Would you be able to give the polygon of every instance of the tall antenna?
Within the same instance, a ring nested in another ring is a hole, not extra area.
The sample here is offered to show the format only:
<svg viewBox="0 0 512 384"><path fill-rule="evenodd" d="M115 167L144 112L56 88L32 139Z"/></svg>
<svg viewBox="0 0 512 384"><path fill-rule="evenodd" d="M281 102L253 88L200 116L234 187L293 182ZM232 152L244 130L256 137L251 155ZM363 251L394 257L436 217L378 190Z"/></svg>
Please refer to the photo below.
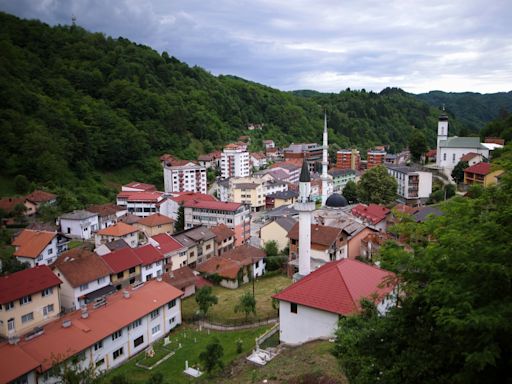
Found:
<svg viewBox="0 0 512 384"><path fill-rule="evenodd" d="M72 24L72 26L76 26L76 21L77 19L75 15L73 13L71 18Z"/></svg>

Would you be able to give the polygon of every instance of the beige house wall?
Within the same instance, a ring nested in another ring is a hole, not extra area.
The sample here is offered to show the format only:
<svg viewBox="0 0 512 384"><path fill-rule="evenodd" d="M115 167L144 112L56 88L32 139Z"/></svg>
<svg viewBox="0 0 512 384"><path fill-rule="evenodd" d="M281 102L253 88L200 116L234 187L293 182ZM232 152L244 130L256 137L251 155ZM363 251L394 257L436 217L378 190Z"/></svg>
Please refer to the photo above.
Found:
<svg viewBox="0 0 512 384"><path fill-rule="evenodd" d="M287 236L288 232L274 221L262 227L260 231L260 237L261 245L264 246L264 244L270 241L276 241L279 251L283 250L288 244L289 240Z"/></svg>

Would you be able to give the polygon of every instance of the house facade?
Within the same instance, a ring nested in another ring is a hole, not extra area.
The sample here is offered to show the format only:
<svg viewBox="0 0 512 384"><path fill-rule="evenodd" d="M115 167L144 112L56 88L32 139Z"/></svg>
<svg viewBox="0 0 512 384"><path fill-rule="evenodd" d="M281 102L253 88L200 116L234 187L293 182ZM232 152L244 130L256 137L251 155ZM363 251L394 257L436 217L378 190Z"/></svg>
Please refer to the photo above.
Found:
<svg viewBox="0 0 512 384"><path fill-rule="evenodd" d="M266 243L271 241L275 241L277 245L279 251L284 250L289 244L288 232L293 228L297 221L295 219L288 217L280 217L267 223L261 227L260 232L260 243L263 248Z"/></svg>
<svg viewBox="0 0 512 384"><path fill-rule="evenodd" d="M346 170L350 169L355 171L360 169L360 152L356 149L342 149L337 151L336 156L336 168Z"/></svg>
<svg viewBox="0 0 512 384"><path fill-rule="evenodd" d="M163 161L164 184L164 188L166 193L179 192L192 192L207 193L207 178L206 167L198 164L192 161L172 159L164 162Z"/></svg>
<svg viewBox="0 0 512 384"><path fill-rule="evenodd" d="M141 270L142 261L137 257L132 248L122 248L105 255L101 256L110 269L110 279L111 283L118 291L129 285L142 281Z"/></svg>
<svg viewBox="0 0 512 384"><path fill-rule="evenodd" d="M159 213L157 213L141 219L138 223L133 225L148 238L163 233L168 233L172 234L174 230L174 226L175 220Z"/></svg>
<svg viewBox="0 0 512 384"><path fill-rule="evenodd" d="M333 192L338 193L342 193L346 185L350 181L356 182L356 173L354 170L350 169L331 168L328 172L332 178L333 182Z"/></svg>
<svg viewBox="0 0 512 384"><path fill-rule="evenodd" d="M397 180L397 194L402 202L408 205L417 205L426 203L432 191L432 173L425 171L418 167L394 165L386 165L388 174Z"/></svg>
<svg viewBox="0 0 512 384"><path fill-rule="evenodd" d="M247 151L246 147L239 144L229 144L224 147L221 157L221 178L226 179L232 177L245 177L250 175L250 163L249 154Z"/></svg>
<svg viewBox="0 0 512 384"><path fill-rule="evenodd" d="M174 234L173 237L176 240L186 248L187 260L187 266L194 267L215 255L215 234L209 230L209 228L205 226L197 226Z"/></svg>
<svg viewBox="0 0 512 384"><path fill-rule="evenodd" d="M0 277L0 336L7 338L18 337L28 333L36 327L46 323L59 315L60 309L59 288L61 281L58 277L54 275L49 267L45 265L40 265L8 275Z"/></svg>
<svg viewBox="0 0 512 384"><path fill-rule="evenodd" d="M95 235L95 242L96 248L103 244L119 240L124 240L130 247L134 248L138 246L138 229L134 226L120 222L114 225L98 231Z"/></svg>
<svg viewBox="0 0 512 384"><path fill-rule="evenodd" d="M12 244L15 248L13 255L20 263L26 263L31 267L39 265L48 265L55 261L58 256L68 248L69 238L56 232L31 230L25 228L12 242Z"/></svg>
<svg viewBox="0 0 512 384"><path fill-rule="evenodd" d="M85 240L89 240L99 228L99 220L97 214L84 210L75 210L75 211L61 215L58 220L62 233L67 236Z"/></svg>

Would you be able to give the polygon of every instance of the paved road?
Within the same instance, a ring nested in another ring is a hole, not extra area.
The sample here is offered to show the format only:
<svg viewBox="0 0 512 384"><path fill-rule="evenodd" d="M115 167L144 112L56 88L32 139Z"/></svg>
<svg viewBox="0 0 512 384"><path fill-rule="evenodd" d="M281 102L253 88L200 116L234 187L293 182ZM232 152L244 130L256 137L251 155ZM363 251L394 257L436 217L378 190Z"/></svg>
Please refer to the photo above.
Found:
<svg viewBox="0 0 512 384"><path fill-rule="evenodd" d="M253 212L251 215L251 235L250 244L253 246L260 248L261 246L259 236L259 231L263 224L261 220L264 214L264 210L259 212Z"/></svg>

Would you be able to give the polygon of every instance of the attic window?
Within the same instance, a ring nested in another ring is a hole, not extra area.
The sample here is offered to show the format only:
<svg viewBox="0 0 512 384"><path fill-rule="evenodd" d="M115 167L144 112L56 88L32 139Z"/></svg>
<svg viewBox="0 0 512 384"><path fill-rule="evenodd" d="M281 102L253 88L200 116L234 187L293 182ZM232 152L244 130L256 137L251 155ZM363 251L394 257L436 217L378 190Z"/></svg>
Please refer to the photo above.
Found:
<svg viewBox="0 0 512 384"><path fill-rule="evenodd" d="M290 309L291 313L293 313L297 314L297 303L290 303Z"/></svg>

